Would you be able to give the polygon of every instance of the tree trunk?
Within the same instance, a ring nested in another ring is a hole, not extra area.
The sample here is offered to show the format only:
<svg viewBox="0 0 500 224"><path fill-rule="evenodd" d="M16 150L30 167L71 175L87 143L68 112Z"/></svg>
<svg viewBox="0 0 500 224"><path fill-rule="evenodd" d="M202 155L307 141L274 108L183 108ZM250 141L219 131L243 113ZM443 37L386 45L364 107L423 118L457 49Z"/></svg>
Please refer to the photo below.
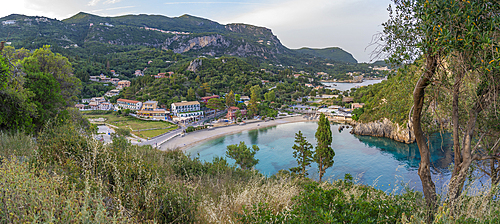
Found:
<svg viewBox="0 0 500 224"><path fill-rule="evenodd" d="M319 166L319 182L322 182L322 177L324 172L323 169L323 158L320 158L320 163L318 164Z"/></svg>
<svg viewBox="0 0 500 224"><path fill-rule="evenodd" d="M460 129L459 120L459 101L461 81L462 77L461 78L462 73L458 72L457 76L455 78L455 82L453 88L452 114L453 133L454 165L454 169L452 175L453 176L458 174L460 170L459 165L460 164L462 163L462 159L460 147L460 143L459 134L460 136L459 127Z"/></svg>
<svg viewBox="0 0 500 224"><path fill-rule="evenodd" d="M418 171L422 183L423 191L426 201L429 210L427 214L427 222L431 223L433 219L433 213L436 207L436 193L435 186L431 178L430 167L430 153L421 125L421 119L425 96L425 89L429 84L431 79L436 72L437 62L437 56L426 55L426 67L424 73L417 83L413 92L414 104L414 108L412 120L413 120L413 130L419 150L421 158Z"/></svg>
<svg viewBox="0 0 500 224"><path fill-rule="evenodd" d="M450 181L448 192L448 200L452 201L459 197L462 191L467 175L470 166L473 160L472 151L472 140L474 133L475 128L478 114L481 111L480 100L475 103L475 105L469 113L469 119L466 131L464 136L462 150L458 152L461 153L462 160L459 164L455 164L455 168ZM454 148L460 148L460 144L459 146L454 145Z"/></svg>

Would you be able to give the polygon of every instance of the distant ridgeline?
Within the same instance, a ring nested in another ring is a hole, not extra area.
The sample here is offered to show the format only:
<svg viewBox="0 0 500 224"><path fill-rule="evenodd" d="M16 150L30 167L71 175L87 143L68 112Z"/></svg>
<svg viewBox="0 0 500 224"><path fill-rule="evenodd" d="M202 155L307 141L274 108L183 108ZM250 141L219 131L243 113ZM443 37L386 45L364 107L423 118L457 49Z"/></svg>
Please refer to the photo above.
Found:
<svg viewBox="0 0 500 224"><path fill-rule="evenodd" d="M188 15L172 18L159 15L130 15L114 17L102 17L86 13L79 13L69 18L61 21L44 17L36 17L13 14L6 17L0 18L0 40L5 40L7 44L16 48L36 49L46 45L51 45L54 52L58 52L69 58L75 69L75 74L81 79L85 81L84 73L93 76L102 74L109 75L109 70L114 70L118 73L132 78L135 70L143 70L147 67L157 69L169 67L176 62L189 63L192 59L202 56L210 58L228 56L244 58L247 62L255 66L273 70L283 70L291 67L294 72L303 71L313 74L323 72L333 76L329 78L346 79L351 78L345 73L354 72L370 74L375 74L369 64L357 62L351 54L339 48L315 49L304 48L295 50L283 46L278 38L268 28L242 24L231 24L223 25L213 21ZM150 65L149 61L154 61L160 53L162 55L163 63L167 62L167 66L158 67ZM166 49L170 53L161 53L161 51ZM134 65L124 65L125 62ZM175 65L180 68L184 66Z"/></svg>

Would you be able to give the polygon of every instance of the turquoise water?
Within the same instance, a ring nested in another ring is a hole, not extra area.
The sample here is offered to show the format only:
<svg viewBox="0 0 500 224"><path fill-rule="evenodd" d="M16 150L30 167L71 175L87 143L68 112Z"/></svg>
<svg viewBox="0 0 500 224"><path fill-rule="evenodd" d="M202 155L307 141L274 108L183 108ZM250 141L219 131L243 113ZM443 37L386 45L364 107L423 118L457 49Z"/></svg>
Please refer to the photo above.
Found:
<svg viewBox="0 0 500 224"><path fill-rule="evenodd" d="M332 147L336 154L333 167L329 168L325 174L324 179L342 179L346 173L350 173L359 183L369 185L388 192L401 190L403 184L407 184L410 188L421 190L421 183L417 171L420 158L416 144L406 144L397 142L384 138L353 135L349 133L350 129L346 129L339 133L337 123L331 126L333 137ZM316 145L314 134L317 128L317 122L302 122L280 125L256 130L248 131L226 136L205 142L193 147L187 151L193 157L198 157L203 161L211 161L216 156L225 156L226 146L244 141L247 145L256 144L260 149L255 156L260 162L254 167L267 176L275 174L282 169L287 169L297 166L297 162L293 156L294 134L300 130L311 144ZM449 177L448 165L453 161L452 150L452 142L441 143L442 138L449 140L449 136L434 135L431 140L432 145L431 149L433 166L432 171L438 190ZM317 179L317 164L313 163L308 172L310 177ZM229 162L234 163L234 160L228 158Z"/></svg>

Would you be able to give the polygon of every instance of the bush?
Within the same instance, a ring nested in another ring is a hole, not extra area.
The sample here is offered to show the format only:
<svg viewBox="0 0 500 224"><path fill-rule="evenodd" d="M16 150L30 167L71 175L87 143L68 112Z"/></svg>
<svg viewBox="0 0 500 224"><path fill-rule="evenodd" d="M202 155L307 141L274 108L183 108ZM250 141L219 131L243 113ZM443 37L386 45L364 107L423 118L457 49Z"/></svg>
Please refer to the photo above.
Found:
<svg viewBox="0 0 500 224"><path fill-rule="evenodd" d="M131 136L130 130L125 128L116 128L115 131L118 136Z"/></svg>

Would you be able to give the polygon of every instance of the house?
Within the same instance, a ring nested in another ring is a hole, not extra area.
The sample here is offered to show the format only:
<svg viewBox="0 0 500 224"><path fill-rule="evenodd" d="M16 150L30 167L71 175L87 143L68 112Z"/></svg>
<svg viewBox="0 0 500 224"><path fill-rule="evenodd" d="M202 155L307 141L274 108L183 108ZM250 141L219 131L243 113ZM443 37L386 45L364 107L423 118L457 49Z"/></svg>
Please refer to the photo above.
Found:
<svg viewBox="0 0 500 224"><path fill-rule="evenodd" d="M184 102L172 103L171 106L171 111L174 116L181 117L188 117L203 116L203 111L200 110L200 103L197 101L192 101L188 102L186 101L182 101Z"/></svg>
<svg viewBox="0 0 500 224"><path fill-rule="evenodd" d="M310 88L314 87L313 84L305 84L306 87L312 87Z"/></svg>
<svg viewBox="0 0 500 224"><path fill-rule="evenodd" d="M91 101L93 102L90 102L88 106L89 106L91 110L98 110L100 109L99 106L100 103L95 101Z"/></svg>
<svg viewBox="0 0 500 224"><path fill-rule="evenodd" d="M262 84L270 83L269 82L269 80L261 80Z"/></svg>
<svg viewBox="0 0 500 224"><path fill-rule="evenodd" d="M347 103L353 102L354 98L352 97L344 97L342 100L342 102Z"/></svg>
<svg viewBox="0 0 500 224"><path fill-rule="evenodd" d="M359 108L363 108L364 104L365 103L352 103L351 106L352 111L353 110Z"/></svg>
<svg viewBox="0 0 500 224"><path fill-rule="evenodd" d="M243 109L244 110L240 110L240 108L233 106L231 107L230 108L229 106L228 111L226 115L226 118L232 120L236 119L236 115L237 111L240 111L242 116L245 116L247 111Z"/></svg>
<svg viewBox="0 0 500 224"><path fill-rule="evenodd" d="M201 99L201 103L202 102L206 104L210 99L215 98L220 98L220 96L218 95L213 95L211 96L202 97Z"/></svg>
<svg viewBox="0 0 500 224"><path fill-rule="evenodd" d="M316 86L318 87L314 87L314 89L319 90L319 89L323 89L325 87L321 86Z"/></svg>
<svg viewBox="0 0 500 224"><path fill-rule="evenodd" d="M120 89L127 87L129 87L131 83L130 81L126 80L122 80L117 83L117 88Z"/></svg>
<svg viewBox="0 0 500 224"><path fill-rule="evenodd" d="M89 80L91 81L98 82L100 81L100 77L98 76L90 76Z"/></svg>
<svg viewBox="0 0 500 224"><path fill-rule="evenodd" d="M144 102L141 110L146 111L152 111L158 109L158 103L157 101L153 101L149 100L145 102Z"/></svg>
<svg viewBox="0 0 500 224"><path fill-rule="evenodd" d="M302 74L294 74L294 78L299 78L301 75Z"/></svg>
<svg viewBox="0 0 500 224"><path fill-rule="evenodd" d="M251 100L250 99L250 97L248 96L240 96L240 101L244 101L243 102Z"/></svg>
<svg viewBox="0 0 500 224"><path fill-rule="evenodd" d="M75 107L76 108L80 110L84 110L85 106L86 105L80 104L76 104Z"/></svg>
<svg viewBox="0 0 500 224"><path fill-rule="evenodd" d="M111 103L107 102L103 102L99 104L99 110L111 110L113 109L113 105Z"/></svg>
<svg viewBox="0 0 500 224"><path fill-rule="evenodd" d="M118 106L127 109L136 110L140 110L142 107L142 102L133 100L123 99L118 99L117 102Z"/></svg>
<svg viewBox="0 0 500 224"><path fill-rule="evenodd" d="M91 99L82 99L82 103L90 103Z"/></svg>
<svg viewBox="0 0 500 224"><path fill-rule="evenodd" d="M91 98L90 102L96 102L101 103L106 101L104 97L94 97L92 98Z"/></svg>
<svg viewBox="0 0 500 224"><path fill-rule="evenodd" d="M100 82L111 82L111 78L107 77L101 77L100 80Z"/></svg>
<svg viewBox="0 0 500 224"><path fill-rule="evenodd" d="M167 78L166 73L159 73L156 75L150 75L154 77L156 78L154 79Z"/></svg>
<svg viewBox="0 0 500 224"><path fill-rule="evenodd" d="M134 74L136 76L144 76L144 75L141 70L136 70Z"/></svg>
<svg viewBox="0 0 500 224"><path fill-rule="evenodd" d="M5 20L7 21L2 21L2 24L5 25L13 25L17 22L14 20Z"/></svg>
<svg viewBox="0 0 500 224"><path fill-rule="evenodd" d="M114 90L111 90L104 94L106 95L104 96L111 97L119 95L120 90L116 89L112 89Z"/></svg>
<svg viewBox="0 0 500 224"><path fill-rule="evenodd" d="M109 81L114 85L118 85L116 84L121 80L118 78L113 78Z"/></svg>

